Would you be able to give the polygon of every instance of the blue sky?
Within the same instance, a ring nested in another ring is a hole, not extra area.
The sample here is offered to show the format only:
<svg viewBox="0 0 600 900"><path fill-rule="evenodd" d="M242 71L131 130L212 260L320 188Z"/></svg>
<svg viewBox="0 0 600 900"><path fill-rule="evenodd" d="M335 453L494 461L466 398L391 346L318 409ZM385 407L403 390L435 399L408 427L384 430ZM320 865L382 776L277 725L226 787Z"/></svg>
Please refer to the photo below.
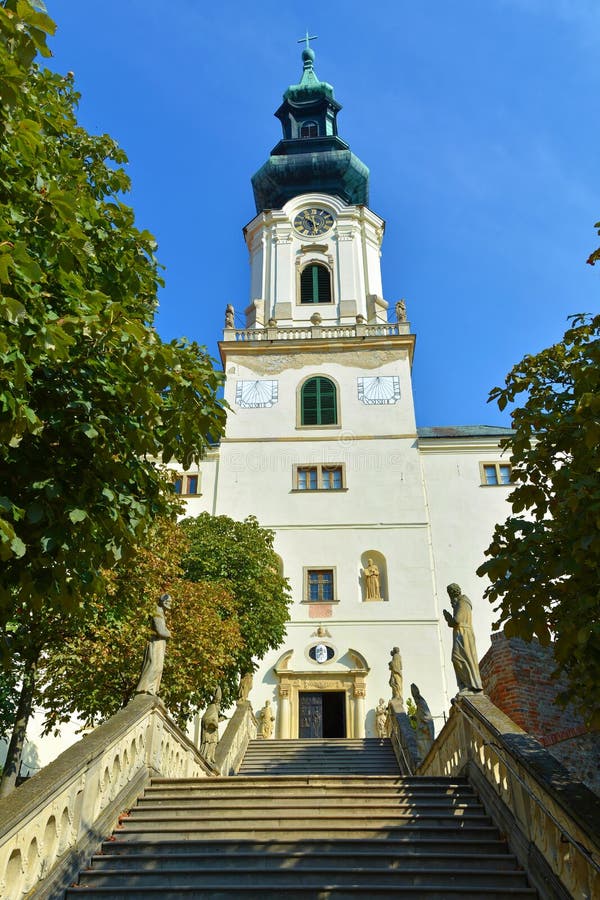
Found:
<svg viewBox="0 0 600 900"><path fill-rule="evenodd" d="M343 108L338 119L340 134L371 170L370 207L387 221L382 260L385 297L391 305L404 296L417 343L413 375L418 425L509 424L508 416L486 403L488 392L525 353L533 353L562 337L570 313L598 310L599 272L584 263L599 241L592 226L600 217L599 127L598 123L600 10L597 0L411 0L285 4L279 2L207 4L198 0L47 0L48 11L57 23L51 66L62 72L73 70L81 99L79 120L92 132L109 132L129 154L133 191L128 197L139 225L155 233L167 284L160 297L158 328L165 339L183 335L207 345L215 357L227 302L241 314L248 302L248 260L241 229L255 214L250 178L280 138L280 125L273 115L288 84L299 81L301 47L296 42L308 28L317 36L315 70L321 79L332 83Z"/></svg>

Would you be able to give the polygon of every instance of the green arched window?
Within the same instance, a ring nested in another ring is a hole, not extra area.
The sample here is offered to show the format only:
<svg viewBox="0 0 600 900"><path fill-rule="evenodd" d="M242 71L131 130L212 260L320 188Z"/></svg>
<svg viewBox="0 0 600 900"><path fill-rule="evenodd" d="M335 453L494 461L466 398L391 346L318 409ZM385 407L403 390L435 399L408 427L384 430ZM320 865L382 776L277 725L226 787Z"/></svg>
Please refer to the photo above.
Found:
<svg viewBox="0 0 600 900"><path fill-rule="evenodd" d="M309 264L301 271L300 283L301 303L330 303L332 298L331 295L331 283L330 272L324 265L318 264Z"/></svg>
<svg viewBox="0 0 600 900"><path fill-rule="evenodd" d="M334 383L325 377L317 376L306 381L301 388L301 425L322 425L337 424L337 404L336 387Z"/></svg>

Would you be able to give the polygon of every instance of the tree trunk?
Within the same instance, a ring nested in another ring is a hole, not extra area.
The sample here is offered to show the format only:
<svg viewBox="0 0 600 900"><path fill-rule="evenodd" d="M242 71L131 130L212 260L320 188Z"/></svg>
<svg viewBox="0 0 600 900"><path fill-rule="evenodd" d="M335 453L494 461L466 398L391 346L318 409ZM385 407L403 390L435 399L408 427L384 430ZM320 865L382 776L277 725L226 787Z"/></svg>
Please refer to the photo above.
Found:
<svg viewBox="0 0 600 900"><path fill-rule="evenodd" d="M27 727L32 710L32 704L36 681L37 663L37 658L32 664L24 669L21 691L15 721L0 785L0 798L4 797L14 789L20 769L22 758Z"/></svg>

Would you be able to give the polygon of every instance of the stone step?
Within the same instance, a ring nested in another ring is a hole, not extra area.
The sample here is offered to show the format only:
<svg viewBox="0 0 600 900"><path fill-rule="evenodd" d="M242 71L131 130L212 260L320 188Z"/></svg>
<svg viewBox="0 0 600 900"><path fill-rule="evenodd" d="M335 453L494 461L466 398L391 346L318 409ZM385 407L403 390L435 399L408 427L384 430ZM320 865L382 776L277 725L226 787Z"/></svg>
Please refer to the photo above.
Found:
<svg viewBox="0 0 600 900"><path fill-rule="evenodd" d="M260 870L323 868L348 870L358 868L418 870L426 869L449 869L456 865L456 853L417 852L413 847L390 850L368 851L361 849L323 852L315 849L305 852L294 850L274 852L272 848L266 851L263 846L251 852L216 852L208 849L203 852L177 852L165 853L162 847L158 853L138 850L111 854L109 850L92 858L92 868L99 870L149 870L156 871L201 870L206 874L214 870L242 868ZM513 870L517 869L516 860L506 850L502 853L461 853L460 862L470 868L501 870Z"/></svg>
<svg viewBox="0 0 600 900"><path fill-rule="evenodd" d="M308 888L298 885L238 886L227 888L206 882L201 889L181 887L170 889L148 886L142 888L86 887L76 887L66 891L65 897L71 900L92 900L99 897L108 897L112 900L145 900L150 896L160 896L162 900L178 900L183 896L198 900L231 900L241 897L251 900L280 900L283 892L297 900L362 900L373 895L381 900L396 900L400 894L404 900L447 900L451 896L465 900L536 900L537 894L533 889L524 887L512 888L503 886L490 888L477 887L469 889L462 885L446 885L441 888L424 883L418 886L396 886L391 889L387 886L356 884L349 883L343 884L333 882L317 887Z"/></svg>
<svg viewBox="0 0 600 900"><path fill-rule="evenodd" d="M166 779L153 777L151 785L146 789L150 791L157 787L166 787L170 789L182 789L187 786L199 789L211 789L237 790L243 785L260 788L271 783L279 789L279 785L322 786L338 786L342 784L346 787L367 786L396 786L418 790L436 787L446 790L453 790L458 787L473 790L465 778L427 777L414 777L397 774L391 776L365 775L353 776L323 776L316 773L308 776L289 776L273 780L272 776L243 776L229 777Z"/></svg>
<svg viewBox="0 0 600 900"><path fill-rule="evenodd" d="M228 822L233 827L261 828L268 823L273 827L293 827L297 824L313 824L318 827L345 828L357 826L376 828L402 827L408 823L439 826L447 825L462 828L465 821L472 826L490 824L491 820L481 808L470 811L461 810L423 811L416 809L405 811L401 809L365 810L361 805L344 809L315 807L309 811L290 807L280 807L276 809L246 808L204 809L200 807L190 811L177 808L146 811L135 809L121 820L121 828L128 831L133 829L137 830L149 826L161 826L167 828L180 827L183 820L189 828L204 826L206 828L223 827Z"/></svg>
<svg viewBox="0 0 600 900"><path fill-rule="evenodd" d="M334 822L323 818L316 823L301 819L286 822L286 827L277 822L238 822L231 820L220 822L208 822L204 820L133 824L124 825L115 831L115 837L125 838L132 843L137 840L159 842L163 839L184 841L201 839L222 841L232 839L259 841L286 841L331 839L333 829L337 828L336 835L339 839L386 838L391 834L395 837L404 834L412 839L436 839L449 840L459 843L464 839L475 840L498 840L498 830L491 825L455 822L444 825L408 823L400 825L392 820L371 824L368 820L364 822Z"/></svg>
<svg viewBox="0 0 600 900"><path fill-rule="evenodd" d="M458 837L454 829L445 837L437 833L431 837L419 837L409 828L386 838L384 843L380 838L366 838L359 841L327 838L318 839L290 840L280 839L257 843L243 838L235 840L191 839L184 842L169 838L161 839L148 839L142 835L124 836L120 833L101 845L103 856L140 855L197 855L214 857L222 861L230 857L235 861L238 854L244 855L253 854L285 856L294 855L306 856L313 853L330 854L348 854L352 857L363 852L369 854L391 854L396 858L419 854L447 854L454 856L458 845L462 854L469 856L500 855L508 853L506 842L501 840L496 829L490 829L488 837L479 829L476 836L471 838L461 833Z"/></svg>
<svg viewBox="0 0 600 900"><path fill-rule="evenodd" d="M248 793L238 796L221 797L183 796L171 798L142 797L132 812L146 812L156 810L178 810L177 815L184 814L189 810L254 809L260 807L271 812L284 808L305 809L312 810L317 802L321 808L356 808L358 804L363 809L417 810L421 811L444 810L461 810L466 815L482 808L474 798L440 798L432 796L414 798L406 797L371 795L360 797L339 793L332 795L305 796L281 794L254 796Z"/></svg>
<svg viewBox="0 0 600 900"><path fill-rule="evenodd" d="M130 811L129 818L137 821L185 817L210 819L234 815L238 817L265 819L275 817L279 818L301 816L326 816L338 811L345 816L364 816L388 818L392 816L407 818L447 816L480 819L485 816L482 807L473 802L467 803L424 801L410 802L395 800L384 801L370 798L357 803L356 798L319 798L317 807L314 799L296 799L273 798L271 802L265 802L260 798L247 797L243 799L206 802L195 800L187 802L183 799L159 802L141 802Z"/></svg>
<svg viewBox="0 0 600 900"><path fill-rule="evenodd" d="M187 888L202 889L205 882L210 881L211 886L238 888L244 886L263 886L268 889L271 882L276 882L279 890L292 886L299 886L319 888L336 881L343 886L345 881L368 888L375 885L390 887L427 885L437 887L444 887L455 884L471 888L522 888L528 886L524 874L518 871L471 869L456 865L451 868L432 870L423 869L377 870L353 868L346 873L328 868L320 868L261 871L239 867L235 870L212 871L208 877L203 871L181 870L157 872L137 869L123 870L117 869L102 871L86 870L81 873L79 884L83 887L141 888L160 886L166 889Z"/></svg>

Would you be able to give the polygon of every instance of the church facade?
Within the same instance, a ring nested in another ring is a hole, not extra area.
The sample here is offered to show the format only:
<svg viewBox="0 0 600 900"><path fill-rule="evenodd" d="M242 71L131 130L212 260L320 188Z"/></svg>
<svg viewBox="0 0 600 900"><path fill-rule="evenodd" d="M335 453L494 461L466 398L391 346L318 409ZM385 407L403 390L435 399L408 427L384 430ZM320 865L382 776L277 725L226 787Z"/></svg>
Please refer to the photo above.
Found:
<svg viewBox="0 0 600 900"><path fill-rule="evenodd" d="M452 639L441 610L449 606L446 585L457 581L472 600L479 654L488 648L493 612L482 596L484 584L475 574L494 526L509 513L510 459L499 443L511 431L491 426L422 428L416 426L411 380L415 341L404 303L390 304L385 300L379 264L385 223L368 205L369 171L337 133L338 104L331 86L316 77L313 50L306 44L300 83L290 86L277 113L284 136L252 179L257 215L243 230L250 257L250 295L243 326L236 327L233 308L228 307L220 353L226 377L225 397L231 407L225 436L197 469L178 472L177 488L185 498L188 516L205 510L239 519L251 514L276 533L275 547L292 591L293 603L285 643L260 661L250 698L256 711L269 699L275 714L275 737L375 737L375 709L380 698L390 698L391 650L399 648L403 672L402 698L406 701L413 681L429 703L438 731L456 687L450 656Z"/></svg>

